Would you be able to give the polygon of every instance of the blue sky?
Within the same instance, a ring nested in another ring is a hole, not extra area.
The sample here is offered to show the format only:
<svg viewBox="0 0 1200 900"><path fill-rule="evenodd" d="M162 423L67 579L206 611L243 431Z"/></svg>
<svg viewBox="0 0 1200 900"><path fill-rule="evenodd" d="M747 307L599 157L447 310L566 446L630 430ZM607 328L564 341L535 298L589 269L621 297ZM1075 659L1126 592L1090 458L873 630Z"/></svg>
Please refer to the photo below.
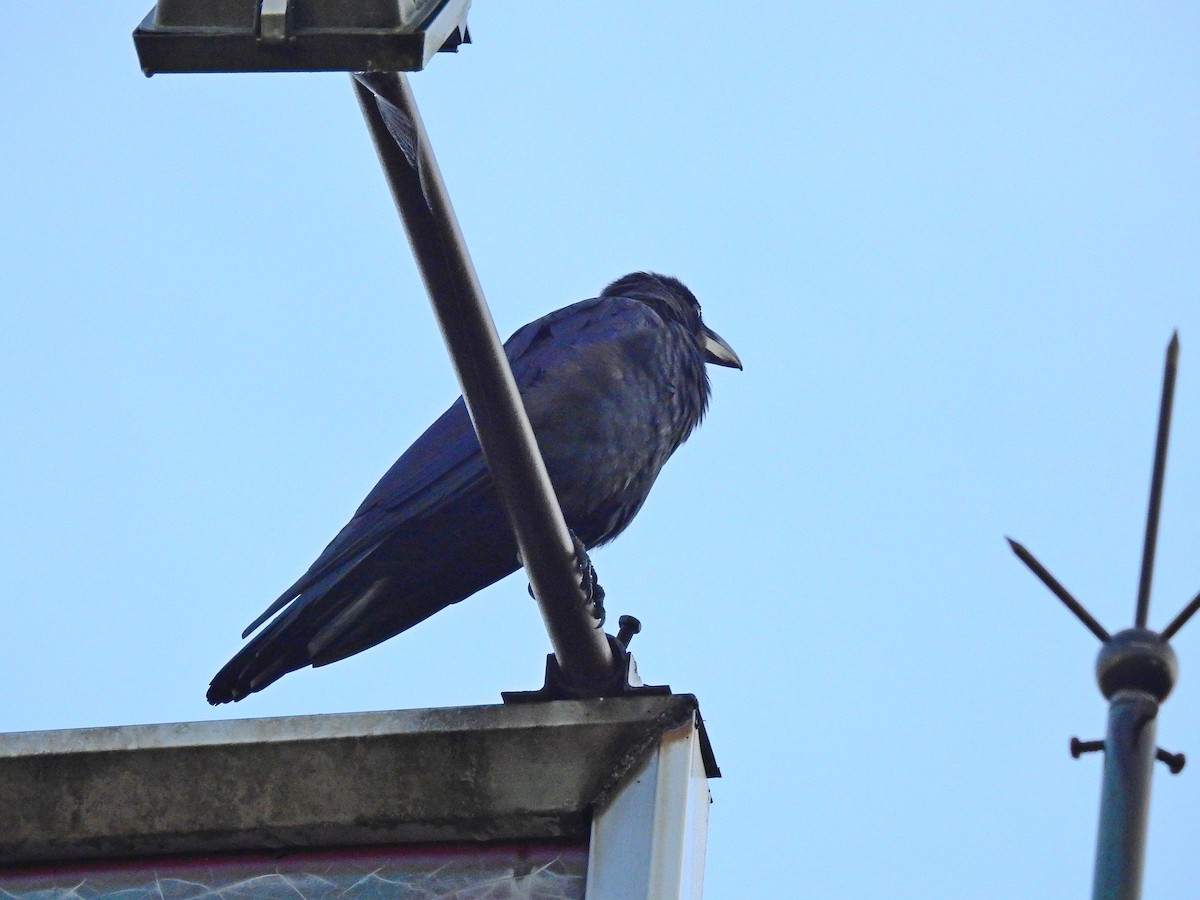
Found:
<svg viewBox="0 0 1200 900"><path fill-rule="evenodd" d="M698 695L725 777L713 786L708 896L917 897L1080 897L1089 887L1102 760L1067 756L1069 737L1101 738L1106 708L1091 675L1097 643L1007 551L1006 533L1022 541L1113 631L1132 622L1164 346L1177 326L1183 347L1151 620L1161 627L1200 587L1200 53L1194 4L760 4L738 14L694 4L500 4L479 0L470 16L475 45L436 60L412 81L501 335L636 268L677 274L701 297L707 321L740 352L746 371L714 370L710 417L669 465L633 528L594 558L614 614L637 613L646 627L633 646L645 679ZM517 576L380 647L333 667L296 673L236 707L208 708L203 691L249 621L307 566L395 457L456 395L456 385L345 75L141 76L129 35L151 0L82 4L54 23L18 3L1 12L0 125L7 177L0 198L0 549L5 571L2 731L483 703L539 682L547 638ZM1157 770L1145 894L1161 899L1196 895L1200 773ZM1200 625L1175 639L1183 674L1159 721L1162 746L1200 756Z"/></svg>

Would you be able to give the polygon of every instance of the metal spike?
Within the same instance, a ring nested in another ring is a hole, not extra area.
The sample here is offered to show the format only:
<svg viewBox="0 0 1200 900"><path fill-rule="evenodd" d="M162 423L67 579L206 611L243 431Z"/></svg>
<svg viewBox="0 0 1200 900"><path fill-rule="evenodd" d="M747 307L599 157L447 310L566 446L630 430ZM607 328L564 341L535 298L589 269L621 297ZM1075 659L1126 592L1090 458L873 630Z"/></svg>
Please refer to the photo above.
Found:
<svg viewBox="0 0 1200 900"><path fill-rule="evenodd" d="M1135 618L1135 627L1146 628L1160 514L1174 392L1178 364L1179 348L1178 332L1175 331L1167 347L1154 462Z"/></svg>
<svg viewBox="0 0 1200 900"><path fill-rule="evenodd" d="M1166 628L1164 628L1160 635L1163 641L1169 641L1187 622L1200 608L1200 593L1198 593L1184 608Z"/></svg>
<svg viewBox="0 0 1200 900"><path fill-rule="evenodd" d="M1108 632L1041 564L1024 546L1010 538L1006 538L1013 551L1033 572L1068 608L1086 627L1102 641L1107 642L1110 637Z"/></svg>

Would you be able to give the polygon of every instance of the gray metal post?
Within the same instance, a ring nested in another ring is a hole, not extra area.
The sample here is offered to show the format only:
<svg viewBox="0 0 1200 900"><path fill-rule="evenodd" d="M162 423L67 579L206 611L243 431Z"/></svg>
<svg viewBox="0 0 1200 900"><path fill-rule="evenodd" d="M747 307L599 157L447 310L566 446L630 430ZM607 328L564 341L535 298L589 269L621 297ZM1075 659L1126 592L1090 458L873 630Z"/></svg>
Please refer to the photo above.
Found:
<svg viewBox="0 0 1200 900"><path fill-rule="evenodd" d="M1178 660L1169 643L1152 630L1136 627L1119 632L1104 643L1097 658L1096 673L1100 689L1110 703L1106 737L1102 745L1105 755L1093 888L1093 900L1136 900L1141 894L1153 766L1157 756L1178 772L1184 761L1156 749L1156 730L1159 707L1170 693L1178 677Z"/></svg>
<svg viewBox="0 0 1200 900"><path fill-rule="evenodd" d="M406 77L401 73L354 75L354 87L452 359L476 431L516 537L517 544L561 670L571 686L581 694L598 692L610 679L615 660L595 610L581 588L573 542L561 512L445 188Z"/></svg>
<svg viewBox="0 0 1200 900"><path fill-rule="evenodd" d="M1157 699L1145 691L1122 690L1113 697L1109 708L1101 802L1101 809L1093 883L1093 900L1137 900L1141 895L1151 785L1156 748Z"/></svg>

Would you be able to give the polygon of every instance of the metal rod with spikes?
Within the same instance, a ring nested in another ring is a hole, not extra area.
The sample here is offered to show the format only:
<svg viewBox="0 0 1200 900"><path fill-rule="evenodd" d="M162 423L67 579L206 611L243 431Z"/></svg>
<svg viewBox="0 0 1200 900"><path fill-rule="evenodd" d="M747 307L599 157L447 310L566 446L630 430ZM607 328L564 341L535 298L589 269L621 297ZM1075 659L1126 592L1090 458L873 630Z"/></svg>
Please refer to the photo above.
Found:
<svg viewBox="0 0 1200 900"><path fill-rule="evenodd" d="M1174 775L1183 769L1184 755L1167 753L1155 745L1158 710L1172 689L1178 675L1178 662L1169 641L1200 608L1200 594L1196 595L1159 635L1146 627L1158 531L1180 342L1175 332L1167 348L1153 470L1134 626L1111 636L1084 608L1022 545L1009 538L1011 549L1093 634L1103 642L1096 664L1097 681L1109 705L1107 734L1104 741L1071 741L1072 756L1103 748L1105 757L1092 893L1094 900L1136 900L1141 896L1151 784L1155 759L1163 761Z"/></svg>

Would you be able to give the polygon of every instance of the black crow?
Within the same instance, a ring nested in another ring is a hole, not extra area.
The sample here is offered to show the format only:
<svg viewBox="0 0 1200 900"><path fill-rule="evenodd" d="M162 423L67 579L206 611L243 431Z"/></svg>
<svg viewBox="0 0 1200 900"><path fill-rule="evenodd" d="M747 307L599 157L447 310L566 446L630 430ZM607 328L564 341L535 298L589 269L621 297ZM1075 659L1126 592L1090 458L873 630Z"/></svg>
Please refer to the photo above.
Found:
<svg viewBox="0 0 1200 900"><path fill-rule="evenodd" d="M596 298L571 305L519 329L504 347L568 526L587 549L600 545L619 534L642 506L662 466L702 420L711 391L704 363L742 368L733 348L703 324L697 299L678 279L635 272L612 283ZM243 638L279 612L213 679L206 696L212 705L239 700L298 668L328 664L378 644L515 571L519 565L516 545L461 397L390 468L345 526L303 576L287 590L243 633Z"/></svg>

